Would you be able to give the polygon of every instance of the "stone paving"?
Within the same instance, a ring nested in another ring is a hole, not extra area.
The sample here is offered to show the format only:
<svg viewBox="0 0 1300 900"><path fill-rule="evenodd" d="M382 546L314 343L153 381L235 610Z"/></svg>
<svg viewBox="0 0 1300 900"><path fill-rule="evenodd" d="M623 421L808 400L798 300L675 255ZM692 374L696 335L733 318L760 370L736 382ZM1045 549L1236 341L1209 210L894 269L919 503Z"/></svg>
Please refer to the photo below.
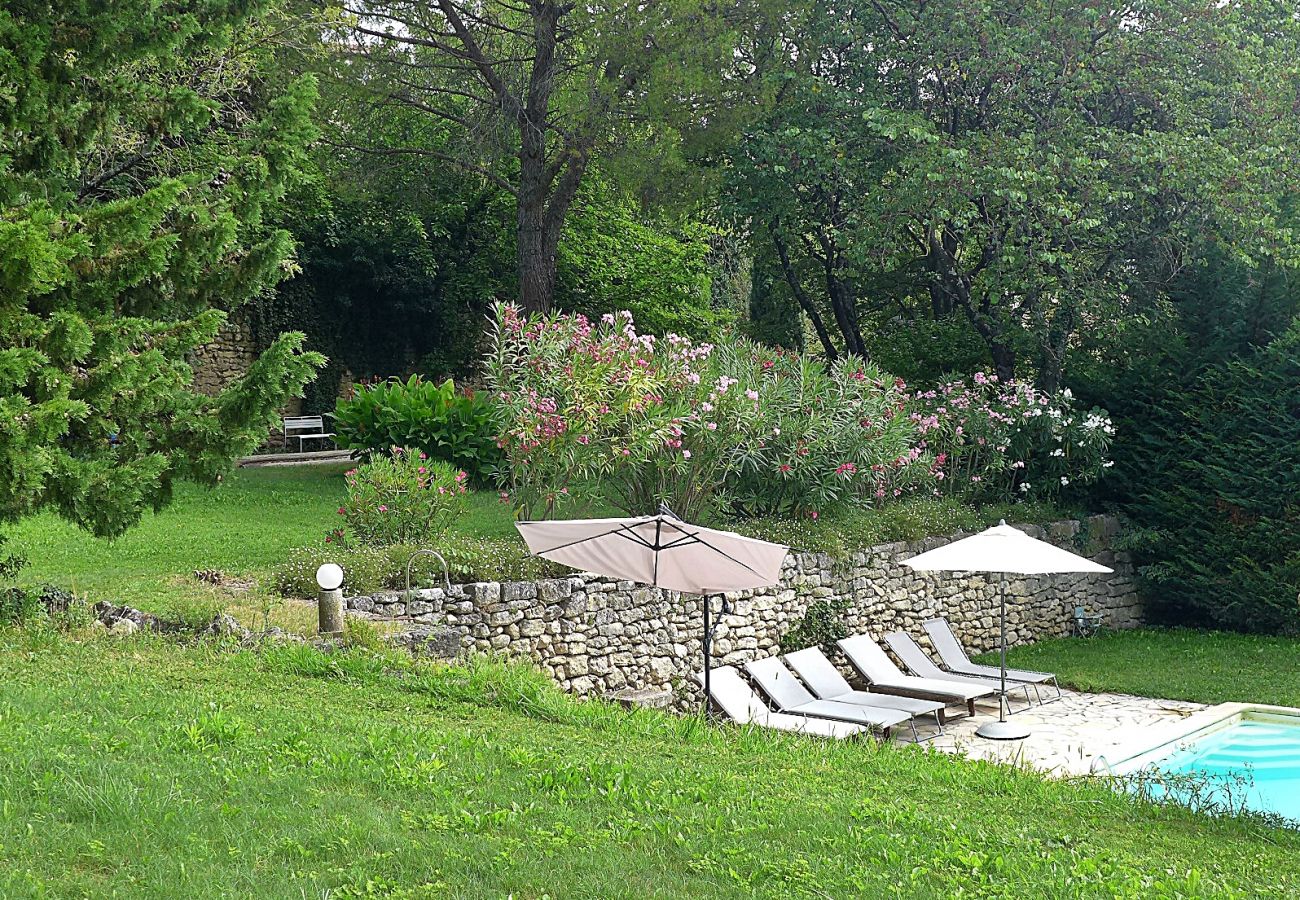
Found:
<svg viewBox="0 0 1300 900"><path fill-rule="evenodd" d="M1025 765L1059 776L1089 774L1097 757L1102 756L1114 763L1116 751L1128 748L1146 732L1169 725L1207 708L1204 704L1116 694L1096 694L1063 690L1060 701L1041 704L1010 716L1008 720L1031 729L1031 735L1024 740L1002 741L984 739L974 734L977 727L997 717L996 704L978 705L976 717L950 715L944 736L925 741L923 745L973 758ZM1013 709L1023 709L1023 703L1014 703ZM1043 696L1052 695L1049 687Z"/></svg>

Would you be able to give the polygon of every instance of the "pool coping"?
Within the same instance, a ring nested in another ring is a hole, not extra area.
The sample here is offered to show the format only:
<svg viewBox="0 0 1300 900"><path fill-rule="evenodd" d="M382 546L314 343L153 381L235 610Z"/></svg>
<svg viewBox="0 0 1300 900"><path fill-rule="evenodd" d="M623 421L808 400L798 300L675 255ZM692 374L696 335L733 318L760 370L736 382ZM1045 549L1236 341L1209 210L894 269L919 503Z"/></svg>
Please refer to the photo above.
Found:
<svg viewBox="0 0 1300 900"><path fill-rule="evenodd" d="M1227 702L1202 709L1178 721L1154 727L1142 737L1121 745L1119 749L1112 752L1114 759L1101 755L1094 757L1091 765L1093 775L1125 775L1144 768L1152 759L1153 755L1175 743L1202 737L1238 722L1250 714L1275 715L1296 718L1300 724L1300 708L1253 703Z"/></svg>

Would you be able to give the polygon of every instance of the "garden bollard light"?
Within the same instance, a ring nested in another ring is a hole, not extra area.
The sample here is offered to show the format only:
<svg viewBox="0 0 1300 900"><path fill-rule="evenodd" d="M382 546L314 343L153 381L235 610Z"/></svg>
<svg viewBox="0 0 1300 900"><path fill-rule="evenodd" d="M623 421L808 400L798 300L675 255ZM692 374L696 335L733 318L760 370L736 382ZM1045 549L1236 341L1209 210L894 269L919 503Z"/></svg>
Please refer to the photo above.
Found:
<svg viewBox="0 0 1300 900"><path fill-rule="evenodd" d="M323 636L342 635L344 631L344 610L341 586L343 582L343 570L338 564L326 563L319 567L316 573L316 579L320 589L318 605L318 633Z"/></svg>

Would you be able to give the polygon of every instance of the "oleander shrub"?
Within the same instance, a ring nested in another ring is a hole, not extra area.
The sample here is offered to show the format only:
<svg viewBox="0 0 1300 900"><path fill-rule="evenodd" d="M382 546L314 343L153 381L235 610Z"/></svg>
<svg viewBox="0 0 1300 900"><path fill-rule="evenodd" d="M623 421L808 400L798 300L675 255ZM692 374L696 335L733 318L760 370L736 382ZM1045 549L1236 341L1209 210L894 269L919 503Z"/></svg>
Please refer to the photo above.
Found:
<svg viewBox="0 0 1300 900"><path fill-rule="evenodd" d="M952 381L911 396L912 416L921 437L919 445L933 457L932 469L938 492L961 496L983 504L1030 498L1049 502L1098 480L1112 464L1107 455L1115 429L1105 409L1081 409L1068 388L1050 395L1025 382L1000 382L997 375L979 372L969 380Z"/></svg>
<svg viewBox="0 0 1300 900"><path fill-rule="evenodd" d="M637 332L630 313L609 314L594 322L580 315L522 316L514 306L498 306L487 372L500 417L500 439L512 494L526 517L548 516L576 497L594 498L632 513L651 512L663 501L689 520L712 514L811 516L854 498L872 504L889 501L929 478L930 459L916 444L917 429L907 413L906 385L871 365L851 358L827 367L814 360L732 337L702 344L672 333L661 338Z"/></svg>
<svg viewBox="0 0 1300 900"><path fill-rule="evenodd" d="M339 511L347 528L329 536L330 543L339 540L373 546L414 543L432 540L445 532L463 506L468 476L444 461L431 459L423 452L394 446L387 455L377 455L346 474L347 496Z"/></svg>
<svg viewBox="0 0 1300 900"><path fill-rule="evenodd" d="M405 381L394 379L355 386L350 396L339 400L335 411L334 428L338 445L366 456L385 453L393 446L413 448L465 471L476 485L490 484L501 457L496 438L492 402L482 394L467 390L458 390L451 378L437 385L415 375Z"/></svg>

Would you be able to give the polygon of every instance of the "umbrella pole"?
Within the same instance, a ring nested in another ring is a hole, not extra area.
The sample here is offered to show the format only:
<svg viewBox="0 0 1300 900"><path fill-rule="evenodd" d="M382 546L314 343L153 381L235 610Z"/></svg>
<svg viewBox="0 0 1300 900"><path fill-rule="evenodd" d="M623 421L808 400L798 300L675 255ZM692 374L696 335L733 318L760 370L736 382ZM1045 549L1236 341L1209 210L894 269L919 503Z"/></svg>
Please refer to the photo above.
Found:
<svg viewBox="0 0 1300 900"><path fill-rule="evenodd" d="M703 614L703 635L702 639L704 695L703 702L703 713L706 719L709 718L711 698L710 686L711 650L711 634L709 617L710 609L709 597L706 593L701 595Z"/></svg>
<svg viewBox="0 0 1300 900"><path fill-rule="evenodd" d="M986 723L976 730L977 735L988 739L999 740L1016 740L1028 737L1030 733L1027 728L1007 721L1006 717L1007 699L1006 693L1007 677L1006 586L1006 579L1003 575L999 581L1000 617L1000 675L999 718L997 722Z"/></svg>

